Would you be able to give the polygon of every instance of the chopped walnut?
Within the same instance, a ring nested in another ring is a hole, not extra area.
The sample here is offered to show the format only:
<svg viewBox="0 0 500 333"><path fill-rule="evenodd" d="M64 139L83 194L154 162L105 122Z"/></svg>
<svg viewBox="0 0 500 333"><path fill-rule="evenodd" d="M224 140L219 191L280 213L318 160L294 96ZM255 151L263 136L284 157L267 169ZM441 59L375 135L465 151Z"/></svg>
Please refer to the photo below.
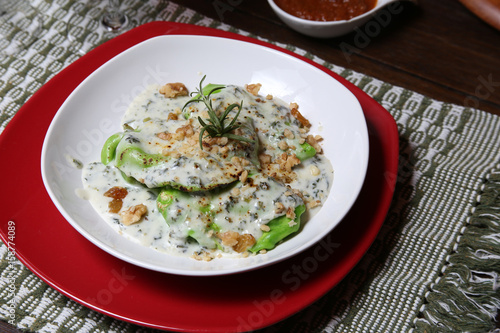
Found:
<svg viewBox="0 0 500 333"><path fill-rule="evenodd" d="M232 247L238 243L238 236L240 236L237 232L233 231L225 231L227 232L219 233L218 232L217 237L222 240L221 241L223 245Z"/></svg>
<svg viewBox="0 0 500 333"><path fill-rule="evenodd" d="M298 176L296 172L287 172L283 170L280 170L280 168L278 164L272 164L268 165L265 171L269 176L283 183L288 184L292 183L293 181L297 180Z"/></svg>
<svg viewBox="0 0 500 333"><path fill-rule="evenodd" d="M194 135L195 133L193 128L191 124L186 124L188 125L185 125L176 129L176 134L177 134L181 133L183 137L190 137Z"/></svg>
<svg viewBox="0 0 500 333"><path fill-rule="evenodd" d="M140 205L133 206L124 211L123 210L120 214L121 220L124 225L128 226L135 223L139 222L142 218L147 212L147 208L148 207L143 204L138 204Z"/></svg>
<svg viewBox="0 0 500 333"><path fill-rule="evenodd" d="M250 247L254 245L256 241L252 234L243 234L239 235L237 244L233 246L233 250L239 253L241 253L245 251Z"/></svg>
<svg viewBox="0 0 500 333"><path fill-rule="evenodd" d="M220 146L213 145L215 146L211 146L210 151L212 154L216 154L219 153L220 148L218 147Z"/></svg>
<svg viewBox="0 0 500 333"><path fill-rule="evenodd" d="M206 261L206 262L210 261L214 259L214 255L206 251L202 250L201 252L194 253L192 256L193 259L200 261Z"/></svg>
<svg viewBox="0 0 500 333"><path fill-rule="evenodd" d="M196 135L194 135L190 137L188 137L187 141L187 145L188 144L192 147L196 145L197 147L198 142L199 132L195 132Z"/></svg>
<svg viewBox="0 0 500 333"><path fill-rule="evenodd" d="M299 196L302 200L304 200L304 196L302 192L299 190L295 189L291 190L293 191L295 195Z"/></svg>
<svg viewBox="0 0 500 333"><path fill-rule="evenodd" d="M294 209L292 207L288 207L286 214L286 217L292 219L292 221L296 217Z"/></svg>
<svg viewBox="0 0 500 333"><path fill-rule="evenodd" d="M272 160L272 157L270 155L261 153L263 154L259 154L258 158L259 158L260 163L264 165L270 164Z"/></svg>
<svg viewBox="0 0 500 333"><path fill-rule="evenodd" d="M232 247L235 252L241 253L245 251L250 247L256 243L255 238L250 234L240 234L234 231L225 231L227 232L217 234L217 237L221 239L222 244L226 246Z"/></svg>
<svg viewBox="0 0 500 333"><path fill-rule="evenodd" d="M218 139L218 143L220 146L224 146L228 144L229 139L226 137L219 137L221 138L216 138Z"/></svg>
<svg viewBox="0 0 500 333"><path fill-rule="evenodd" d="M172 113L172 112L168 114L167 120L178 120L178 114L174 113Z"/></svg>
<svg viewBox="0 0 500 333"><path fill-rule="evenodd" d="M177 159L181 157L181 154L177 151L171 151L173 150L166 148L168 149L163 149L161 153L165 156L169 156L175 159Z"/></svg>
<svg viewBox="0 0 500 333"><path fill-rule="evenodd" d="M322 152L322 148L321 146L314 136L310 135L308 135L306 139L307 143L314 147L317 153L321 153Z"/></svg>
<svg viewBox="0 0 500 333"><path fill-rule="evenodd" d="M276 202L275 205L275 212L276 214L280 214L284 212L286 208L283 204L284 203L278 202Z"/></svg>
<svg viewBox="0 0 500 333"><path fill-rule="evenodd" d="M188 91L184 84L180 83L176 82L178 83L168 83L159 88L159 92L168 98L175 98L181 96L186 96L188 95Z"/></svg>
<svg viewBox="0 0 500 333"><path fill-rule="evenodd" d="M291 103L290 106L292 116L296 118L302 125L303 126L307 128L310 128L311 126L310 122L300 113L298 109L298 105L295 103Z"/></svg>
<svg viewBox="0 0 500 333"><path fill-rule="evenodd" d="M279 163L280 170L286 170L286 162L288 154L284 153L283 154L282 153L276 161L278 165Z"/></svg>
<svg viewBox="0 0 500 333"><path fill-rule="evenodd" d="M238 168L241 168L242 165L241 164L240 158L236 156L233 156L231 159L231 163Z"/></svg>
<svg viewBox="0 0 500 333"><path fill-rule="evenodd" d="M283 153L279 158L277 161L279 165L280 170L281 170L285 171L289 173L292 172L292 168L296 165L300 164L302 162L297 157L295 154L289 155Z"/></svg>
<svg viewBox="0 0 500 333"><path fill-rule="evenodd" d="M321 203L321 201L319 200L315 200L311 201L307 203L307 207L310 209L314 208L320 205Z"/></svg>
<svg viewBox="0 0 500 333"><path fill-rule="evenodd" d="M248 177L248 171L246 170L244 170L241 174L239 178L239 179L241 183L245 183Z"/></svg>
<svg viewBox="0 0 500 333"><path fill-rule="evenodd" d="M295 154L291 155L289 155L287 159L286 166L286 170L287 172L291 172L292 167L301 163L300 159L297 158Z"/></svg>
<svg viewBox="0 0 500 333"><path fill-rule="evenodd" d="M210 154L208 152L202 151L200 149L196 155L200 158L205 158L209 156Z"/></svg>
<svg viewBox="0 0 500 333"><path fill-rule="evenodd" d="M289 139L294 139L295 137L295 136L292 131L291 132L288 128L284 130L284 136Z"/></svg>
<svg viewBox="0 0 500 333"><path fill-rule="evenodd" d="M259 83L255 84L249 84L245 87L248 92L255 96L257 96L262 85Z"/></svg>
<svg viewBox="0 0 500 333"><path fill-rule="evenodd" d="M172 139L173 135L171 133L161 132L162 133L157 133L156 136L161 139L163 140L167 140L167 141Z"/></svg>
<svg viewBox="0 0 500 333"><path fill-rule="evenodd" d="M281 150L285 150L288 149L288 145L286 141L285 140L281 140L278 144L278 146Z"/></svg>

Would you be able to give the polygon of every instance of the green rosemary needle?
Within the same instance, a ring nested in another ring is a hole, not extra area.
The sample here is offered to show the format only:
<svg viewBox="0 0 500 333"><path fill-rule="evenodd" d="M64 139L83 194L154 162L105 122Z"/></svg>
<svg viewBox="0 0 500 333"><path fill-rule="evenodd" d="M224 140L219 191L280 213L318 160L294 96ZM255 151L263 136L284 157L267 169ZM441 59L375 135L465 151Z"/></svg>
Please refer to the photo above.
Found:
<svg viewBox="0 0 500 333"><path fill-rule="evenodd" d="M190 103L200 102L204 103L208 111L209 118L204 120L200 117L197 118L201 126L199 138L200 147L203 151L203 140L205 132L207 133L207 137L225 137L232 139L252 143L255 141L229 132L241 127L241 123L235 123L242 109L243 102L230 104L218 117L212 105L211 95L221 90L226 86L218 85L207 85L203 90L203 83L206 77L205 75L201 80L197 89L197 91L191 93L190 96L195 96L183 106L183 111ZM226 122L228 114L235 108L239 109L236 114L227 126Z"/></svg>

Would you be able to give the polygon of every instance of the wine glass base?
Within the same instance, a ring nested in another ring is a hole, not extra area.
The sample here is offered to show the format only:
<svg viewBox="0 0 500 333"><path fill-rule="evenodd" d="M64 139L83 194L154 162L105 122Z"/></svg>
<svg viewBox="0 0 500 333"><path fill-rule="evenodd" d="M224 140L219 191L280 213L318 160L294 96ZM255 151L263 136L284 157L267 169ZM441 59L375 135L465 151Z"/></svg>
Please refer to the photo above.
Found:
<svg viewBox="0 0 500 333"><path fill-rule="evenodd" d="M127 16L119 13L109 13L105 15L104 15L101 21L102 24L107 31L114 32L119 31L127 27L129 21Z"/></svg>
<svg viewBox="0 0 500 333"><path fill-rule="evenodd" d="M132 25L129 17L117 9L106 6L106 2L102 0L89 0L89 2L82 2L83 7L80 12L73 13L67 21L66 32L66 37L70 43L69 47L71 51L83 55L92 49L95 45L96 40L104 41L112 38L130 29Z"/></svg>

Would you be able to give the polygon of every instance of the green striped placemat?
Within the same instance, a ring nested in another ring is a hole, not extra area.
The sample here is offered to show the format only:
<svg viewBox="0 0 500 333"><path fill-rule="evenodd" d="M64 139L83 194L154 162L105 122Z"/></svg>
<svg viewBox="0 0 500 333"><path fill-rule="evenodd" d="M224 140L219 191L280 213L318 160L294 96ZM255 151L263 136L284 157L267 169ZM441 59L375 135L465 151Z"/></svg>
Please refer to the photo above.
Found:
<svg viewBox="0 0 500 333"><path fill-rule="evenodd" d="M500 306L500 169L499 165L500 118L482 111L445 103L326 62L290 45L280 45L322 64L360 87L388 110L397 122L400 136L400 165L395 196L383 228L371 249L351 273L336 287L314 304L300 313L263 331L272 332L486 332L494 330L493 320ZM80 56L79 49L89 50L109 38L95 33L92 29L100 12L98 7L90 11L70 0L44 1L33 2L43 15L44 29L31 48L14 57L0 57L0 132L20 107L39 87ZM90 310L67 298L49 287L9 254L6 245L0 245L0 319L11 322L21 330L43 332L150 332L154 331L116 320ZM158 1L123 0L134 26L158 19L208 26L249 35L171 2ZM80 44L76 45L66 37L67 21L76 14L81 18ZM11 281L15 281L15 298L10 297Z"/></svg>

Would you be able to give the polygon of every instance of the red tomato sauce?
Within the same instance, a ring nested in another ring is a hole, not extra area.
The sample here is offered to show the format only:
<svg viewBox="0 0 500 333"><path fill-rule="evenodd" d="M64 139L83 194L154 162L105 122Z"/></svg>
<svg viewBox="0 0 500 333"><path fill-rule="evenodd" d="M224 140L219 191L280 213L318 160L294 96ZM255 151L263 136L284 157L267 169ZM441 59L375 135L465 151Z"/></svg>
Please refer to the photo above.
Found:
<svg viewBox="0 0 500 333"><path fill-rule="evenodd" d="M360 15L374 8L378 0L275 0L274 2L282 9L288 13L297 17L309 20L320 21L330 21L347 20Z"/></svg>

